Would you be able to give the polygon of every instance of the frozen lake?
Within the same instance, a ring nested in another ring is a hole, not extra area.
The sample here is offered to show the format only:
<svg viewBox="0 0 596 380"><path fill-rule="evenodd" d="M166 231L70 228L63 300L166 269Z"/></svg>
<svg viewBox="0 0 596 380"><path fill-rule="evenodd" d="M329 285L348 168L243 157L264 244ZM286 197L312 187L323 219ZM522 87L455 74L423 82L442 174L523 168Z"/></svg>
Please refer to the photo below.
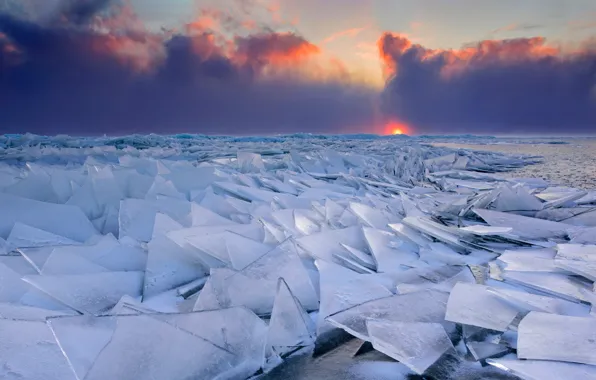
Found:
<svg viewBox="0 0 596 380"><path fill-rule="evenodd" d="M596 277L596 191L582 190L593 187L594 139L567 141L460 137L352 136L295 135L263 137L203 136L199 135L100 137L0 136L0 336L0 355L4 363L0 378L43 380L159 379L278 380L403 380L426 379L455 380L496 379L565 379L596 379L596 320L591 313ZM334 350L320 351L336 333L355 337ZM322 356L311 355L314 346Z"/></svg>
<svg viewBox="0 0 596 380"><path fill-rule="evenodd" d="M578 187L586 189L596 189L596 138L592 137L583 138L564 138L524 139L538 142L540 143L516 143L515 140L504 139L492 144L481 144L454 142L444 142L432 144L437 146L504 153L509 154L523 154L540 156L544 157L544 163L523 167L515 170L507 175L514 176L542 178L550 182L564 186ZM565 142L566 144L549 144L553 141Z"/></svg>

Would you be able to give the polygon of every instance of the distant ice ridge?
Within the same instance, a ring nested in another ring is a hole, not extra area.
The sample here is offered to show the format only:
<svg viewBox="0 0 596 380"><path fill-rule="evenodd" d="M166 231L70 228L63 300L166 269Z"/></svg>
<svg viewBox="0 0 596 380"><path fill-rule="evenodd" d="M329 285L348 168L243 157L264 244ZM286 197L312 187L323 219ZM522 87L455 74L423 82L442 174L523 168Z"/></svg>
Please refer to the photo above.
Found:
<svg viewBox="0 0 596 380"><path fill-rule="evenodd" d="M465 376L535 379L566 379L570 373L579 379L596 379L596 325L593 308L596 273L596 191L551 186L543 180L506 177L507 170L534 163L535 159L430 147L413 138L298 135L240 139L187 135L84 139L25 135L2 137L0 177L0 378L43 380L94 379L273 379L288 357L311 350L319 354L346 340L341 335L352 335L397 362L393 376L413 374L452 380Z"/></svg>

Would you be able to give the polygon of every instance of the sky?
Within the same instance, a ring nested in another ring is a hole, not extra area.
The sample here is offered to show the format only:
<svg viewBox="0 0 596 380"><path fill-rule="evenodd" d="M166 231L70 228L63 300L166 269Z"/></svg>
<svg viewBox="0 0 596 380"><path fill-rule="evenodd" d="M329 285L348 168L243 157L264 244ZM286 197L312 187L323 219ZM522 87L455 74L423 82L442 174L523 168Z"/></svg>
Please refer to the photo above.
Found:
<svg viewBox="0 0 596 380"><path fill-rule="evenodd" d="M267 134L306 132L313 133L506 134L596 134L596 3L592 0L107 0L0 0L0 133L74 134L81 135L144 133Z"/></svg>

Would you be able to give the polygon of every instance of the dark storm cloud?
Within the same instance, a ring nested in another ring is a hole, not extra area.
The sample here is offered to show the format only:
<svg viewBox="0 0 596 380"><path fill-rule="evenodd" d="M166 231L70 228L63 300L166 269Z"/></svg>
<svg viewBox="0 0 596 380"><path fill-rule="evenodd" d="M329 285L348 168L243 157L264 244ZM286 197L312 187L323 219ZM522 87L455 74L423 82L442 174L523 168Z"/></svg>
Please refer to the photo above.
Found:
<svg viewBox="0 0 596 380"><path fill-rule="evenodd" d="M510 133L531 132L596 133L596 50L585 50L566 53L546 45L544 39L538 38L481 42L458 51L434 51L412 43L404 37L386 33L378 43L390 75L383 93L383 109L386 113L414 126L418 133L467 132Z"/></svg>
<svg viewBox="0 0 596 380"><path fill-rule="evenodd" d="M235 134L306 132L344 132L354 127L364 131L372 123L374 93L370 90L333 81L320 82L286 74L284 70L293 65L299 66L307 55L317 53L317 48L295 34L270 32L236 39L233 51L218 45L213 35L208 33L182 33L165 37L146 32L114 33L99 33L89 26L70 24L39 25L2 14L0 18L0 98L0 132L29 132L43 134L71 133L78 134L149 132L173 133L182 131L200 133ZM77 12L77 20L83 20L101 7ZM266 75L273 68L279 69L277 75Z"/></svg>
<svg viewBox="0 0 596 380"><path fill-rule="evenodd" d="M61 2L60 9L60 16L69 22L77 24L86 24L93 16L109 7L113 0L66 0Z"/></svg>

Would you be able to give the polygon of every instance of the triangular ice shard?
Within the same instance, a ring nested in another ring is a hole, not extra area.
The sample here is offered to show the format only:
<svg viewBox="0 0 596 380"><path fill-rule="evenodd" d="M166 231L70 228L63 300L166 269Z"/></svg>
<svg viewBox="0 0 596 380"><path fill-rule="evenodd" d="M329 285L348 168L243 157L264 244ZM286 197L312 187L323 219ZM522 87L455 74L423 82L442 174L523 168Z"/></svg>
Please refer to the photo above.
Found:
<svg viewBox="0 0 596 380"><path fill-rule="evenodd" d="M328 316L349 308L372 300L391 296L392 294L383 283L383 279L375 275L361 275L338 265L321 260L317 260L316 265L320 274L320 305L317 326L318 336L329 330L332 327L324 320Z"/></svg>
<svg viewBox="0 0 596 380"><path fill-rule="evenodd" d="M399 221L399 217L397 220L390 220L389 217L379 210L375 209L371 207L360 203L353 202L349 204L349 206L351 211L367 225L371 227L383 230L387 230L389 224L395 222Z"/></svg>
<svg viewBox="0 0 596 380"><path fill-rule="evenodd" d="M503 287L496 287L494 288L488 288L489 292L493 293L522 312L537 311L555 314L574 316L588 316L590 312L589 306L585 304L577 302L573 302L558 298L550 297L544 295L534 294L518 289L516 290Z"/></svg>
<svg viewBox="0 0 596 380"><path fill-rule="evenodd" d="M225 247L233 269L238 270L242 270L271 250L271 246L245 237L236 233L224 231Z"/></svg>
<svg viewBox="0 0 596 380"><path fill-rule="evenodd" d="M519 271L542 272L565 272L557 267L554 260L556 253L554 249L525 249L523 250L507 250L499 257L497 262L508 271Z"/></svg>
<svg viewBox="0 0 596 380"><path fill-rule="evenodd" d="M368 319L366 322L367 330L374 348L379 351L399 361L417 373L422 374L446 352L454 349L452 344L443 326L439 323L412 323L382 320Z"/></svg>
<svg viewBox="0 0 596 380"><path fill-rule="evenodd" d="M148 242L152 237L155 221L156 213L163 213L168 215L181 224L185 226L190 226L192 220L191 215L191 202L170 198L161 198L156 200L126 199L120 203L119 222L119 238L127 236L143 242Z"/></svg>
<svg viewBox="0 0 596 380"><path fill-rule="evenodd" d="M40 274L45 275L90 274L97 273L110 272L107 268L101 266L87 259L82 255L78 255L74 253L66 251L55 250L48 258L44 264Z"/></svg>
<svg viewBox="0 0 596 380"><path fill-rule="evenodd" d="M347 257L352 259L357 262L361 265L373 270L376 269L376 264L374 258L369 254L358 249L342 243L341 246L347 251L346 254Z"/></svg>
<svg viewBox="0 0 596 380"><path fill-rule="evenodd" d="M366 319L381 319L389 321L410 322L443 323L449 327L453 327L453 324L446 322L444 318L447 304L448 294L434 290L426 290L418 292L398 295L373 300L333 314L325 319L335 326L343 329L347 332L356 337L363 340L370 340L366 327Z"/></svg>
<svg viewBox="0 0 596 380"><path fill-rule="evenodd" d="M78 315L73 311L66 311L50 310L36 307L6 303L0 303L0 318L5 319L36 321L40 321L44 322L46 318L60 316L67 316Z"/></svg>
<svg viewBox="0 0 596 380"><path fill-rule="evenodd" d="M561 362L538 360L518 360L507 358L501 359L488 359L487 363L508 372L525 380L560 379L575 379L596 380L596 366L580 364Z"/></svg>
<svg viewBox="0 0 596 380"><path fill-rule="evenodd" d="M307 272L299 256L294 242L289 240L276 247L240 272L220 281L212 282L213 289L219 300L225 300L223 307L244 306L252 310L259 315L265 315L271 313L276 292L277 280L280 276L284 278L296 296L307 310L318 310L318 298Z"/></svg>
<svg viewBox="0 0 596 380"><path fill-rule="evenodd" d="M8 237L16 222L20 222L29 226L81 243L86 241L91 237L98 234L94 226L78 207L74 206L54 204L36 201L5 194L0 194L0 209L3 210L0 216L0 237L4 238Z"/></svg>
<svg viewBox="0 0 596 380"><path fill-rule="evenodd" d="M229 301L226 297L225 292L225 280L231 276L237 274L238 272L228 268L214 268L210 270L210 274L203 288L202 287L192 311L202 311L222 309L228 307Z"/></svg>
<svg viewBox="0 0 596 380"><path fill-rule="evenodd" d="M74 375L66 359L45 322L0 319L0 335L2 339L0 343L0 356L2 360L2 368L0 372L2 378L7 379L50 380L75 380Z"/></svg>
<svg viewBox="0 0 596 380"><path fill-rule="evenodd" d="M73 316L75 317L54 318L48 319L48 326L52 331L60 347L77 377L77 379L85 379L86 374L93 365L98 356L110 341L117 323L116 318L98 318L90 316Z"/></svg>
<svg viewBox="0 0 596 380"><path fill-rule="evenodd" d="M482 360L493 357L501 356L506 353L510 351L509 346L502 344L496 344L488 342L468 342L467 345L468 348L475 360Z"/></svg>
<svg viewBox="0 0 596 380"><path fill-rule="evenodd" d="M157 213L155 217L154 227L153 229L152 238L161 235L166 235L168 232L184 228L184 226L170 217L171 216L161 213Z"/></svg>
<svg viewBox="0 0 596 380"><path fill-rule="evenodd" d="M402 271L414 262L418 260L418 255L413 251L411 246L405 242L401 240L391 233L385 231L364 227L363 232L365 238L369 249L376 263L377 271L386 273Z"/></svg>
<svg viewBox="0 0 596 380"><path fill-rule="evenodd" d="M181 380L193 378L214 378L232 369L235 356L231 353L207 341L150 316L140 315L136 316L103 317L117 320L116 327L109 342L104 347L87 373L85 380L122 379L162 379ZM147 360L147 358L158 358L158 360Z"/></svg>
<svg viewBox="0 0 596 380"><path fill-rule="evenodd" d="M477 284L457 283L451 292L444 317L448 321L490 329L498 331L506 331L518 314L519 310L503 301L502 299L489 291L488 287Z"/></svg>
<svg viewBox="0 0 596 380"><path fill-rule="evenodd" d="M242 364L245 373L244 377L249 377L261 367L267 355L266 348L268 329L267 324L248 309L239 307L224 309L190 313L156 315L155 317L167 323L204 339L236 355L234 365Z"/></svg>
<svg viewBox="0 0 596 380"><path fill-rule="evenodd" d="M577 317L565 316L536 312L531 312L519 323L517 348L518 358L529 359L561 361L596 365L596 319L589 317Z"/></svg>
<svg viewBox="0 0 596 380"><path fill-rule="evenodd" d="M156 295L162 292L170 290L190 282L206 275L206 269L199 259L183 248L165 236L158 236L148 244L148 256L143 291L143 296L148 297Z"/></svg>
<svg viewBox="0 0 596 380"><path fill-rule="evenodd" d="M366 242L360 227L350 227L348 228L328 231L302 237L296 240L299 245L310 253L315 258L325 260L329 262L334 262L333 254L343 255L344 250L339 243L343 243L360 250L367 250Z"/></svg>
<svg viewBox="0 0 596 380"><path fill-rule="evenodd" d="M27 225L19 222L16 222L7 240L7 245L13 249L18 248L33 248L46 246L69 245L79 245L80 243L65 237L33 227Z"/></svg>
<svg viewBox="0 0 596 380"><path fill-rule="evenodd" d="M310 317L288 287L287 283L280 277L277 286L277 292L274 303L269 326L268 344L277 353L281 355L296 348L314 344L315 338L315 325Z"/></svg>
<svg viewBox="0 0 596 380"><path fill-rule="evenodd" d="M69 307L82 313L98 315L114 306L124 294L136 297L140 296L142 291L143 277L143 272L107 272L81 275L64 275L52 276L36 275L26 276L22 279Z"/></svg>
<svg viewBox="0 0 596 380"><path fill-rule="evenodd" d="M19 301L24 294L26 294L29 289L29 285L21 280L21 275L2 263L0 263L0 302L15 303Z"/></svg>
<svg viewBox="0 0 596 380"><path fill-rule="evenodd" d="M195 203L192 203L191 209L192 221L192 226L207 226L228 225L232 225L237 224L229 219L225 218L218 214L206 208Z"/></svg>
<svg viewBox="0 0 596 380"><path fill-rule="evenodd" d="M570 226L563 223L560 223L517 215L488 210L476 209L473 211L490 225L498 227L512 227L512 233L523 238L532 239L545 239L557 237L565 237Z"/></svg>
<svg viewBox="0 0 596 380"><path fill-rule="evenodd" d="M584 301L589 302L582 291L592 291L591 286L586 283L567 275L558 273L532 272L519 272L507 271L502 275L506 282L517 284L565 299L573 302Z"/></svg>

